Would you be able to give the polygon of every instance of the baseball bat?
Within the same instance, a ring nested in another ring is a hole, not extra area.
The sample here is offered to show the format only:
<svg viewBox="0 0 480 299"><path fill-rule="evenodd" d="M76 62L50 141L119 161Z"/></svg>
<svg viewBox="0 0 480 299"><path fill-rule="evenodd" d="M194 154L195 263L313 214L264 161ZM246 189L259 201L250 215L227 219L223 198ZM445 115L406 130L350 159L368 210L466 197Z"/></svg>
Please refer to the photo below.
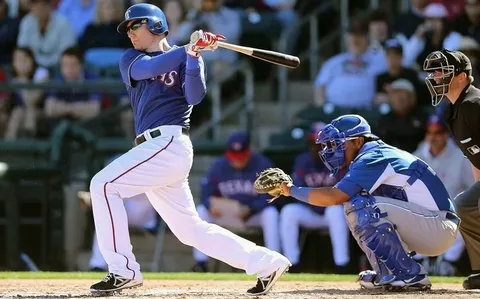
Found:
<svg viewBox="0 0 480 299"><path fill-rule="evenodd" d="M261 49L243 46L228 43L219 41L217 43L219 47L235 51L264 61L286 67L296 69L300 64L300 60L298 57L278 52Z"/></svg>
<svg viewBox="0 0 480 299"><path fill-rule="evenodd" d="M300 60L298 57L282 53L255 48L237 45L225 42L217 41L218 48L219 47L235 51L242 54L253 57L257 59L263 60L270 63L275 64L286 67L296 69L300 64ZM191 41L196 42L200 37L198 32L193 32L191 36Z"/></svg>

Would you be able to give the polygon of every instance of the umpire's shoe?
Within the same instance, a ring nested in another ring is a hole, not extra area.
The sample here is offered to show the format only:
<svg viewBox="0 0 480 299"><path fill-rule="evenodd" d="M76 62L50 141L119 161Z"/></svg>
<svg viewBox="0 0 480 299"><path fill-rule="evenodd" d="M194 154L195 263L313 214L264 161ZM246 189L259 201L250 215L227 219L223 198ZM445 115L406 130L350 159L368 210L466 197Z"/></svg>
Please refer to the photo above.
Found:
<svg viewBox="0 0 480 299"><path fill-rule="evenodd" d="M284 273L288 271L288 270L291 265L288 261L286 264L280 267L274 272L268 276L260 278L257 279L257 284L253 287L247 290L247 294L251 296L253 296L266 295L271 289L275 283Z"/></svg>
<svg viewBox="0 0 480 299"><path fill-rule="evenodd" d="M480 289L480 273L476 273L478 274L472 274L466 278L463 282L463 285L464 289Z"/></svg>
<svg viewBox="0 0 480 299"><path fill-rule="evenodd" d="M105 278L105 279L91 286L90 289L92 295L101 296L107 295L111 293L119 291L123 289L138 287L142 285L143 281L125 278L113 273L109 273Z"/></svg>

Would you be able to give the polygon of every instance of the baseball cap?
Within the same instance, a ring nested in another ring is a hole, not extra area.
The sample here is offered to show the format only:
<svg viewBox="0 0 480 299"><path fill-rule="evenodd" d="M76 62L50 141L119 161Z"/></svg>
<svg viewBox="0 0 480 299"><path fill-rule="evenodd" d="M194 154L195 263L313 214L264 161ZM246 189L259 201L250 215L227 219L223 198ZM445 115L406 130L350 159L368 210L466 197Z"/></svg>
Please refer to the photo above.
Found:
<svg viewBox="0 0 480 299"><path fill-rule="evenodd" d="M480 0L465 0L465 5L476 5L480 4Z"/></svg>
<svg viewBox="0 0 480 299"><path fill-rule="evenodd" d="M449 65L453 65L455 69L454 70L454 74L457 75L463 72L464 72L468 75L472 75L472 66L469 58L463 53L459 51L451 51L443 48L442 52L446 57Z"/></svg>
<svg viewBox="0 0 480 299"><path fill-rule="evenodd" d="M325 127L325 123L321 122L316 122L312 123L306 136L308 140L316 140L318 136L318 133Z"/></svg>
<svg viewBox="0 0 480 299"><path fill-rule="evenodd" d="M449 15L448 11L443 4L437 3L431 3L423 10L423 14L425 18L447 18Z"/></svg>
<svg viewBox="0 0 480 299"><path fill-rule="evenodd" d="M405 79L398 79L394 81L390 84L392 91L393 89L400 90L406 90L412 93L415 93L415 88L414 86L409 80Z"/></svg>
<svg viewBox="0 0 480 299"><path fill-rule="evenodd" d="M357 21L358 22L354 22L348 27L347 32L351 34L366 35L368 35L368 28L366 23L365 22Z"/></svg>
<svg viewBox="0 0 480 299"><path fill-rule="evenodd" d="M233 132L229 137L227 142L226 157L229 161L244 160L250 153L250 139L249 135L245 132Z"/></svg>
<svg viewBox="0 0 480 299"><path fill-rule="evenodd" d="M437 114L433 114L428 118L427 123L426 125L427 129L432 127L440 129L443 131L447 131L447 127L445 123L442 118L438 115Z"/></svg>
<svg viewBox="0 0 480 299"><path fill-rule="evenodd" d="M397 52L401 54L403 54L403 47L399 40L392 38L394 39L390 39L385 42L385 50L392 50Z"/></svg>

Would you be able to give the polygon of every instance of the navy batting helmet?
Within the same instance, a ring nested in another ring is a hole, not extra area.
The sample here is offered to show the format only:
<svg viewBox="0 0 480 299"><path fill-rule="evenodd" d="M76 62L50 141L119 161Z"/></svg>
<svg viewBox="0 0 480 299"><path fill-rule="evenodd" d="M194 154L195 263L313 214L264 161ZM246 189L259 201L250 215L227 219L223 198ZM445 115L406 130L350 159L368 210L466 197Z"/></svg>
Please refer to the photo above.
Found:
<svg viewBox="0 0 480 299"><path fill-rule="evenodd" d="M160 34L164 33L166 36L168 33L168 26L167 22L166 17L162 10L156 6L151 4L142 3L140 4L136 4L128 8L125 14L125 20L118 25L117 30L120 33L127 33L127 26L130 21L137 20L144 20L147 25L150 32L154 34Z"/></svg>

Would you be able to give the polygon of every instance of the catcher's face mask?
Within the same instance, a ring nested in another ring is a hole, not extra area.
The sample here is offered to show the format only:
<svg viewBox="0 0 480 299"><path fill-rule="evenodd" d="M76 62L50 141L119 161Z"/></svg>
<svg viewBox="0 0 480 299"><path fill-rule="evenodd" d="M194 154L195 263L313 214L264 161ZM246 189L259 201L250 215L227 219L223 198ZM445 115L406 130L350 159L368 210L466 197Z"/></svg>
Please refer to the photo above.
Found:
<svg viewBox="0 0 480 299"><path fill-rule="evenodd" d="M347 147L347 143L346 141L350 138L346 138L345 133L339 131L334 125L328 124L318 133L318 137L316 143L321 145L321 150L319 151L319 155L322 161L325 165L330 171L332 176L336 176L338 172L345 163L345 151Z"/></svg>
<svg viewBox="0 0 480 299"><path fill-rule="evenodd" d="M426 73L427 71L427 76L425 79L426 84L432 97L432 105L437 106L441 102L443 98L449 90L450 85L455 75L455 67L449 64L448 60L444 53L440 51L435 51L428 55L424 62L423 68Z"/></svg>

